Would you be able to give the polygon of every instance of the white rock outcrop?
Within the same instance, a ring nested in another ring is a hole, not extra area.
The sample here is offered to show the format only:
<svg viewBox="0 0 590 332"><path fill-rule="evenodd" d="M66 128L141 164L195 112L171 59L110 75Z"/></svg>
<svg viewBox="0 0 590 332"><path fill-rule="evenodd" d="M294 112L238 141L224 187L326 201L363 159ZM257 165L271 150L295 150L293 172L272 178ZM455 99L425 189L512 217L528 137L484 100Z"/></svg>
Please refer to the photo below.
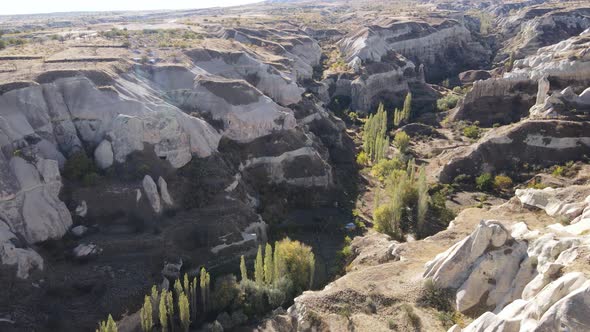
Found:
<svg viewBox="0 0 590 332"><path fill-rule="evenodd" d="M232 80L218 77L198 76L192 90L177 90L169 92L167 96L183 109L192 109L209 115L215 120L223 121L222 135L239 142L249 142L259 137L267 135L275 131L292 129L297 125L291 110L277 104L254 87L245 81L241 80Z"/></svg>
<svg viewBox="0 0 590 332"><path fill-rule="evenodd" d="M160 197L157 186L152 177L146 174L143 179L142 184L143 190L154 212L158 214L162 211L162 207Z"/></svg>
<svg viewBox="0 0 590 332"><path fill-rule="evenodd" d="M174 205L174 203L170 194L168 190L168 185L166 181L160 176L158 179L158 186L160 193L162 202L167 206L170 207Z"/></svg>
<svg viewBox="0 0 590 332"><path fill-rule="evenodd" d="M28 278L29 275L33 269L37 269L42 270L44 262L41 256L32 249L18 247L14 244L18 242L16 235L12 232L7 224L0 220L0 263L7 265L16 265L17 272L16 273L17 277L24 279Z"/></svg>

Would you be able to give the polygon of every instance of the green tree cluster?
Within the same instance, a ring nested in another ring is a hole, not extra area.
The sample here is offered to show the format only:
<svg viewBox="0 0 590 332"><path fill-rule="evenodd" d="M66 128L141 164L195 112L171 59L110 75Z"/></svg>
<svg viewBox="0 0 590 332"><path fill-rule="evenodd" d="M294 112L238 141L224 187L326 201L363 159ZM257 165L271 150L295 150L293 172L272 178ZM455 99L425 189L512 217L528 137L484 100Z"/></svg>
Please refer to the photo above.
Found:
<svg viewBox="0 0 590 332"><path fill-rule="evenodd" d="M376 229L381 232L388 234L397 239L403 239L405 233L412 233L420 237L427 233L426 224L427 213L431 204L431 200L424 167L420 167L418 176L416 176L416 167L414 161L410 160L405 170L395 169L386 180L385 192L389 199L387 202L377 207L374 212L374 217Z"/></svg>
<svg viewBox="0 0 590 332"><path fill-rule="evenodd" d="M97 330L96 328L96 332L118 332L118 328L116 323L113 318L109 313L107 320L105 321L101 321Z"/></svg>
<svg viewBox="0 0 590 332"><path fill-rule="evenodd" d="M389 145L389 137L386 137L387 123L387 113L384 109L383 104L380 104L375 115L370 115L365 123L363 130L363 149L370 161L375 162L385 158L387 149Z"/></svg>

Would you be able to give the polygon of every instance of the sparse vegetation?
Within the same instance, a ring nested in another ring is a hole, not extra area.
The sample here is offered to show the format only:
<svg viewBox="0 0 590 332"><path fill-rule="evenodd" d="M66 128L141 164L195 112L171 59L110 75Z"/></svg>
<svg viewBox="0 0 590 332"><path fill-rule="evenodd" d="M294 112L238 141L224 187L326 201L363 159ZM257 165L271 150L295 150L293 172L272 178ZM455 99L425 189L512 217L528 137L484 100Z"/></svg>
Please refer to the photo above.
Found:
<svg viewBox="0 0 590 332"><path fill-rule="evenodd" d="M476 188L481 191L488 191L492 189L494 184L494 180L491 174L489 173L484 173L482 174L476 178Z"/></svg>
<svg viewBox="0 0 590 332"><path fill-rule="evenodd" d="M494 188L501 191L510 189L513 185L513 182L511 178L505 175L498 175L494 177Z"/></svg>
<svg viewBox="0 0 590 332"><path fill-rule="evenodd" d="M480 128L476 125L469 125L471 126L466 126L462 131L463 136L464 136L471 139L478 139L480 136Z"/></svg>
<svg viewBox="0 0 590 332"><path fill-rule="evenodd" d="M455 94L451 93L437 100L437 109L440 111L447 111L455 107L461 99L461 97Z"/></svg>
<svg viewBox="0 0 590 332"><path fill-rule="evenodd" d="M408 150L410 143L410 138L405 132L401 131L397 133L396 134L394 138L394 143L396 147L400 150L400 153L405 154L409 151Z"/></svg>

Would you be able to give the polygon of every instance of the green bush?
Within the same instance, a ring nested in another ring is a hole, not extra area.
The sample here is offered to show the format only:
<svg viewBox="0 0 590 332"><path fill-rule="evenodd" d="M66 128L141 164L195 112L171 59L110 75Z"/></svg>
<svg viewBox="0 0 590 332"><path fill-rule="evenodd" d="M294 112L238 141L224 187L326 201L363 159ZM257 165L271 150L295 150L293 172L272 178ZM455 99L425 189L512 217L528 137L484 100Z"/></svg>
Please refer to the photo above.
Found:
<svg viewBox="0 0 590 332"><path fill-rule="evenodd" d="M410 138L405 132L401 131L397 133L396 134L394 140L395 146L399 149L402 154L406 153L409 147L410 142Z"/></svg>
<svg viewBox="0 0 590 332"><path fill-rule="evenodd" d="M363 151L362 151L358 153L356 160L357 164L361 166L364 166L368 165L369 161L368 155Z"/></svg>
<svg viewBox="0 0 590 332"><path fill-rule="evenodd" d="M6 46L6 42L4 40L0 40L0 50L5 48Z"/></svg>
<svg viewBox="0 0 590 332"><path fill-rule="evenodd" d="M464 128L463 127L462 133L464 136L472 139L476 139L479 138L480 134L480 130L478 126L474 125L471 125Z"/></svg>
<svg viewBox="0 0 590 332"><path fill-rule="evenodd" d="M552 175L558 177L559 177L563 176L565 172L565 168L561 166L558 166L553 170Z"/></svg>
<svg viewBox="0 0 590 332"><path fill-rule="evenodd" d="M394 158L392 159L383 159L381 160L371 167L371 174L378 178L382 181L390 176L394 170L399 170L405 168L405 163L398 158Z"/></svg>
<svg viewBox="0 0 590 332"><path fill-rule="evenodd" d="M513 184L513 182L511 178L505 175L496 175L494 179L494 188L497 190L507 190L511 188Z"/></svg>
<svg viewBox="0 0 590 332"><path fill-rule="evenodd" d="M83 180L84 177L92 173L96 173L96 168L93 162L84 152L80 151L73 154L70 158L66 160L63 173L64 177L70 180L79 181ZM91 180L92 178L95 176L91 176Z"/></svg>
<svg viewBox="0 0 590 332"><path fill-rule="evenodd" d="M449 94L437 100L437 109L440 111L447 111L455 107L458 103L461 98L461 97L455 94Z"/></svg>
<svg viewBox="0 0 590 332"><path fill-rule="evenodd" d="M430 307L435 309L439 311L452 311L451 297L453 297L452 293L448 290L440 287L431 279L426 279L424 282L417 301L417 304L423 307Z"/></svg>
<svg viewBox="0 0 590 332"><path fill-rule="evenodd" d="M494 180L491 174L489 173L484 173L482 174L476 178L476 188L479 190L483 191L487 191L491 190L494 184Z"/></svg>

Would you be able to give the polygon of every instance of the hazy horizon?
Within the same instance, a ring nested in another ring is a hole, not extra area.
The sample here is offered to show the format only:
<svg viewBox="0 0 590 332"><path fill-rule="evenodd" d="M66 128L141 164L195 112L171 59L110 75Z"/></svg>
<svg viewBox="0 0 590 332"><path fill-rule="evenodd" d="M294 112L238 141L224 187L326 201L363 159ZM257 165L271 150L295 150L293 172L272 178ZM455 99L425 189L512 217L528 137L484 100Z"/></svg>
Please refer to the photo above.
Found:
<svg viewBox="0 0 590 332"><path fill-rule="evenodd" d="M87 2L83 2L79 0L55 0L51 1L39 0L18 0L20 1L9 2L0 7L0 16L7 15L18 15L54 13L108 11L131 11L154 10L175 10L233 6L259 2L264 0L169 0L164 2L151 0L128 0L124 1L116 0L106 0Z"/></svg>

